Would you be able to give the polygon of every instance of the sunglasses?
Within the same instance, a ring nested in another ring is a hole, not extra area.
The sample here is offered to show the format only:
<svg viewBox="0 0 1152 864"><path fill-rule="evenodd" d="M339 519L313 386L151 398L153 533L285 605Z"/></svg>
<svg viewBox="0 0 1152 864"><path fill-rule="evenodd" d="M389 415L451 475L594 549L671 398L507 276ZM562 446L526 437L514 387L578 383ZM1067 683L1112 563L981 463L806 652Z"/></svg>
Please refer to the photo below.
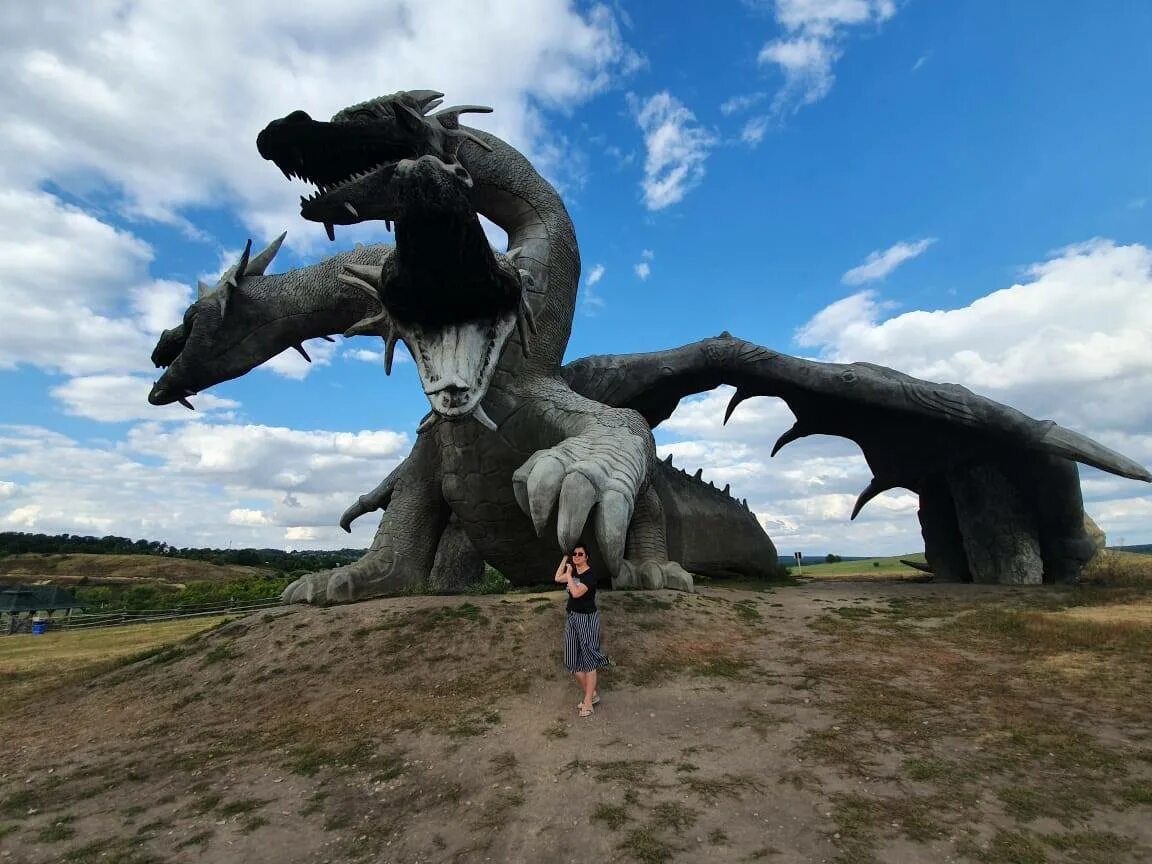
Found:
<svg viewBox="0 0 1152 864"><path fill-rule="evenodd" d="M586 557L586 553L584 552L573 552L571 557Z"/></svg>

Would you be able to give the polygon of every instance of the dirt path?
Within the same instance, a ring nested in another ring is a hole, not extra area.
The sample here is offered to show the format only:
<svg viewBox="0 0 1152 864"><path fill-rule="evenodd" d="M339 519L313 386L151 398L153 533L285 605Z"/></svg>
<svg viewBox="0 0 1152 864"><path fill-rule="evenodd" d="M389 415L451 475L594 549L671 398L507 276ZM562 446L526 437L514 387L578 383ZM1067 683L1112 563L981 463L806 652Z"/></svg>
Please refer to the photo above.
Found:
<svg viewBox="0 0 1152 864"><path fill-rule="evenodd" d="M1152 687L1152 628L1142 615L1086 611L1147 605L1149 592L832 582L757 591L705 589L694 595L618 592L602 596L608 648L618 665L603 674L602 702L593 718L576 718L577 690L559 665L560 595L390 599L325 610L297 608L252 616L120 669L0 709L0 730L8 757L0 771L0 857L17 862L464 862L921 862L966 861L1008 864L1138 862L1152 857L1152 735L1146 714Z"/></svg>

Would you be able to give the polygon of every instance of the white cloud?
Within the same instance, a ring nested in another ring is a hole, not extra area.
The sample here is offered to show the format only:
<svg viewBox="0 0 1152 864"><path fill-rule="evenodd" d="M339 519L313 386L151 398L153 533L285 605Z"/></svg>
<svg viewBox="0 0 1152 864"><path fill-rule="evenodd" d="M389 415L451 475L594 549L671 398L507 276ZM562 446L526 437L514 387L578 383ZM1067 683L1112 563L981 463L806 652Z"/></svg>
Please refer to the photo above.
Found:
<svg viewBox="0 0 1152 864"><path fill-rule="evenodd" d="M590 271L585 280L584 287L580 294L580 306L582 313L590 317L595 317L606 305L605 299L595 288L601 281L606 271L604 265L598 263Z"/></svg>
<svg viewBox="0 0 1152 864"><path fill-rule="evenodd" d="M152 380L141 376L120 375L93 375L72 378L51 390L51 395L61 403L66 414L104 422L121 422L139 420L186 421L210 415L218 419L229 419L239 403L207 393L198 395L195 400L196 414L177 403L164 406L154 406L146 402Z"/></svg>
<svg viewBox="0 0 1152 864"><path fill-rule="evenodd" d="M883 279L903 263L921 255L935 242L937 238L925 238L912 242L899 242L884 250L877 250L869 253L864 263L845 272L841 280L843 284L855 286Z"/></svg>
<svg viewBox="0 0 1152 864"><path fill-rule="evenodd" d="M91 373L130 368L149 357L153 339L137 321L116 312L124 297L133 292L149 318L147 296L154 287L158 297L167 294L169 287L150 283L145 272L153 251L143 242L44 192L0 189L0 296L5 312L0 318L0 370L27 363L49 371Z"/></svg>
<svg viewBox="0 0 1152 864"><path fill-rule="evenodd" d="M1052 418L1147 465L1152 465L1152 405L1147 400L1152 384L1152 248L1097 240L1067 248L1027 269L1025 281L980 298L960 309L896 313L875 292L864 291L821 310L797 333L797 341L832 362L866 361L889 366L927 380L956 382L1040 418ZM730 481L733 495L747 498L782 553L895 554L922 549L914 495L892 489L868 504L854 523L847 520L855 499L872 475L855 445L843 439L814 435L788 445L773 459L768 456L777 437L795 420L783 401L761 397L740 404L726 428L720 423L732 388L720 389L685 401L657 431L660 452L692 471L699 467L720 486ZM1109 535L1109 542L1138 542L1147 537L1152 504L1145 485L1081 467L1087 511Z"/></svg>
<svg viewBox="0 0 1152 864"><path fill-rule="evenodd" d="M731 97L720 105L720 110L723 115L727 116L745 111L762 101L768 95L763 92L754 92L756 93L747 94Z"/></svg>
<svg viewBox="0 0 1152 864"><path fill-rule="evenodd" d="M7 84L0 92L0 185L30 190L49 178L78 194L110 188L122 194L125 213L182 224L189 206L223 206L236 209L243 224L258 236L275 236L287 225L298 226L297 190L255 152L255 136L269 120L301 108L322 119L345 105L407 87L436 87L455 102L483 102L498 109L486 126L536 156L546 140L536 105L567 108L585 101L640 65L641 60L624 42L613 12L603 4L582 11L569 0L511 0L482 4L461 0L416 4L403 0L306 0L288 5L262 0L237 5L218 0L172 6L136 0L107 4L63 0L6 16L0 39L0 73ZM300 248L321 245L322 228L313 225L288 236Z"/></svg>
<svg viewBox="0 0 1152 864"><path fill-rule="evenodd" d="M229 512L227 520L228 524L232 525L255 526L262 526L270 524L270 520L262 510L258 510L242 508L235 508Z"/></svg>
<svg viewBox="0 0 1152 864"><path fill-rule="evenodd" d="M841 56L846 35L850 29L882 24L896 14L897 8L894 0L774 0L774 16L783 32L781 36L765 44L757 56L760 64L778 66L785 79L774 97L773 110L777 115L793 112L826 96L835 82L834 66Z"/></svg>
<svg viewBox="0 0 1152 864"><path fill-rule="evenodd" d="M635 97L630 97L630 102L644 136L646 149L645 174L642 184L645 204L649 210L659 210L679 202L689 191L700 183L705 174L704 163L717 141L713 134L696 123L695 115L667 91L663 91L642 102Z"/></svg>
<svg viewBox="0 0 1152 864"><path fill-rule="evenodd" d="M26 505L14 509L5 514L0 514L0 524L23 529L31 529L36 527L41 509L38 505Z"/></svg>
<svg viewBox="0 0 1152 864"><path fill-rule="evenodd" d="M636 275L640 280L644 281L648 279L651 274L651 262L655 256L654 250L649 249L644 249L641 253L641 259L633 268Z"/></svg>
<svg viewBox="0 0 1152 864"><path fill-rule="evenodd" d="M754 146L760 143L763 139L766 133L768 125L768 118L764 117L756 117L747 121L741 131L740 138L743 143Z"/></svg>
<svg viewBox="0 0 1152 864"><path fill-rule="evenodd" d="M350 538L335 523L358 493L368 491L394 468L411 440L407 435L389 431L346 433L201 423L167 429L158 423L135 426L125 442L83 443L41 427L0 427L0 476L23 478L16 494L0 501L0 523L13 529L63 533L82 529L135 537L161 538L176 545L217 546L280 546L287 530L297 528L294 539L314 548L369 545L377 520L367 516L356 523Z"/></svg>

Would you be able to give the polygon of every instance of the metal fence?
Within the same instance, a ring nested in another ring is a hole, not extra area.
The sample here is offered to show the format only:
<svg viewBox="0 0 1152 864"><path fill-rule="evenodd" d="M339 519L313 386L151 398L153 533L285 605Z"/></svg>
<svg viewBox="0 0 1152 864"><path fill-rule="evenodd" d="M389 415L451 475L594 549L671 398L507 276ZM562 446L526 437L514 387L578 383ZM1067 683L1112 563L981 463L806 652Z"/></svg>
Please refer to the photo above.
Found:
<svg viewBox="0 0 1152 864"><path fill-rule="evenodd" d="M169 609L137 610L117 610L104 613L82 614L74 615L67 619L51 622L50 629L70 630L101 627L118 626L178 619L236 614L245 614L250 612L281 605L278 598L262 600L234 602L223 605L219 603L210 604L188 605Z"/></svg>

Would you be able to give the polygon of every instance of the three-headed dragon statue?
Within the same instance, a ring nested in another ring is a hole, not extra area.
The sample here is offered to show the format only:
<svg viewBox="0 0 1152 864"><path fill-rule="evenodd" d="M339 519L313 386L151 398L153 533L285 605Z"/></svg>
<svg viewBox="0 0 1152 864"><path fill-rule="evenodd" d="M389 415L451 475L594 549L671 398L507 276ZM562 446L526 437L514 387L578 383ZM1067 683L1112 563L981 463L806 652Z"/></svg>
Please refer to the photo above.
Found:
<svg viewBox="0 0 1152 864"><path fill-rule="evenodd" d="M724 421L740 402L754 396L782 397L797 419L771 451L807 435L840 435L856 441L873 473L851 516L883 490L902 487L916 493L928 565L940 580L1009 582L1074 581L1095 549L1087 535L1076 462L1137 480L1152 481L1145 467L1052 421L1039 421L954 384L936 384L868 363L831 364L792 357L726 334L662 352L585 357L562 366L573 318L581 268L575 230L560 196L521 153L490 133L460 125L460 114L490 110L473 105L438 110L442 93L409 90L354 105L321 123L300 110L270 123L257 138L258 151L286 174L316 187L301 203L301 216L328 229L378 219L395 226L395 245L362 245L301 269L266 275L284 235L254 256L250 246L214 287L203 286L180 325L162 334L151 359L165 370L148 397L154 405L183 402L208 387L240 376L281 352L313 338L368 336L383 339L387 373L400 340L414 359L431 411L420 424L412 452L374 489L360 496L339 521L344 528L367 512L384 511L371 548L354 564L301 577L284 591L285 602L334 603L411 590L456 591L480 577L485 561L518 585L545 580L560 553L582 538L618 587L692 589L693 575L765 577L778 571L777 550L745 503L658 458L651 429L670 416L682 398L726 384L736 387ZM508 251L492 250L477 214L506 231Z"/></svg>

